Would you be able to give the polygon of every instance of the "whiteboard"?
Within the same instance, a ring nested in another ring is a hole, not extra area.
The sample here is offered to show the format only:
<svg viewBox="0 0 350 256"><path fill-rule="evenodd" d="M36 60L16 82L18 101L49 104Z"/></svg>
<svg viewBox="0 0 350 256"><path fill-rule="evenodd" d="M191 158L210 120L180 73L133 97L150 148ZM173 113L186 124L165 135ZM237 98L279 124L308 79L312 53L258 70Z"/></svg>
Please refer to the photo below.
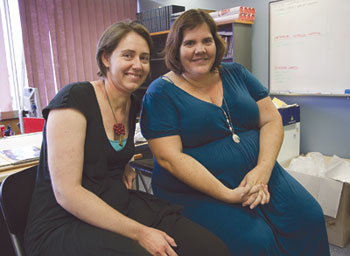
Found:
<svg viewBox="0 0 350 256"><path fill-rule="evenodd" d="M350 88L350 0L285 0L269 2L269 89L271 94L308 94L345 95L345 90Z"/></svg>

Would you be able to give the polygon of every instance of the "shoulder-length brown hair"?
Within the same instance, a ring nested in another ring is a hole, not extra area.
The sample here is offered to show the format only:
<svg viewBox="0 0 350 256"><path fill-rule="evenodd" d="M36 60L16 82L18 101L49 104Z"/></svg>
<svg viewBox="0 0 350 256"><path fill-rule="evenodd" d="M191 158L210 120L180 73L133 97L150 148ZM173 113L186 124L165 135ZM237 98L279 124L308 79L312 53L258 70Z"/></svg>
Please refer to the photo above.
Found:
<svg viewBox="0 0 350 256"><path fill-rule="evenodd" d="M208 25L216 46L216 57L213 65L211 71L212 71L219 67L223 57L226 51L226 46L222 38L218 35L217 30L217 25L209 14L204 11L197 9L190 9L182 14L176 19L169 32L164 50L164 54L166 66L172 71L178 74L182 74L185 70L180 60L180 54L179 50L183 40L183 34L186 29L192 29L204 23Z"/></svg>
<svg viewBox="0 0 350 256"><path fill-rule="evenodd" d="M149 47L150 51L152 50L153 44L151 37L147 29L142 25L136 22L129 20L124 20L126 21L117 22L108 27L103 34L100 39L97 46L96 60L99 68L98 75L100 77L106 77L107 73L107 69L102 60L103 55L110 56L124 36L130 32L134 32L138 34L145 39Z"/></svg>

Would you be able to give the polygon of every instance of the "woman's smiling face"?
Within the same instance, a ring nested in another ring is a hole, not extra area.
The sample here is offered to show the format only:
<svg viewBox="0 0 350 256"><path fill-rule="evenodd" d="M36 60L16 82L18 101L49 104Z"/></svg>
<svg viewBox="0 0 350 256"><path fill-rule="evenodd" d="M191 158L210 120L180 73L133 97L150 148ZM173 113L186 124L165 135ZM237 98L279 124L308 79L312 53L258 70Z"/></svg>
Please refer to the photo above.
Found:
<svg viewBox="0 0 350 256"><path fill-rule="evenodd" d="M105 56L103 59L105 65L108 69L107 73L107 77L114 85L117 89L123 91L128 92L132 92L136 90L145 80L150 70L150 50L148 45L146 41L143 37L138 34L134 32L130 32L122 39L109 57Z"/></svg>
<svg viewBox="0 0 350 256"><path fill-rule="evenodd" d="M193 77L198 76L209 73L212 68L216 55L216 47L214 39L207 24L204 23L192 29L187 29L184 31L183 40L180 47L180 61L184 68L186 74Z"/></svg>

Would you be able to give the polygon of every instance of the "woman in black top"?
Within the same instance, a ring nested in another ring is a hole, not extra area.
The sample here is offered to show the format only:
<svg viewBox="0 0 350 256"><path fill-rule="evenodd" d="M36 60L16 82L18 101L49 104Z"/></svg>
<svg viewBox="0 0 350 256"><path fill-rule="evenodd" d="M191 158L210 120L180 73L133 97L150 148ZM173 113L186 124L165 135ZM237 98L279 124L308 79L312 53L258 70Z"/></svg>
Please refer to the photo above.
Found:
<svg viewBox="0 0 350 256"><path fill-rule="evenodd" d="M218 238L205 229L181 216L182 209L178 206L169 204L143 192L131 190L131 185L135 175L128 164L134 153L134 144L133 140L136 116L140 105L132 94L144 81L149 72L150 66L149 60L152 41L146 29L137 23L128 21L116 23L108 28L99 41L96 58L100 70L98 74L102 79L97 81L73 83L63 88L43 111L46 121L43 133L43 140L36 184L31 205L25 236L25 248L28 255L179 255L229 255L227 248Z"/></svg>

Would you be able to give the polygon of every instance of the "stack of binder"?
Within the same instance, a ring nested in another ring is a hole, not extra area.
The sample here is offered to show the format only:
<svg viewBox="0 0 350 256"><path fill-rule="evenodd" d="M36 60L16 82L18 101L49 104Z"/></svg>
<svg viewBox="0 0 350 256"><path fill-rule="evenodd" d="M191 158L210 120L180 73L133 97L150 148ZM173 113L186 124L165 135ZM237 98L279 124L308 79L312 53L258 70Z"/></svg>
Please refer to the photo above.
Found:
<svg viewBox="0 0 350 256"><path fill-rule="evenodd" d="M184 13L184 10L183 12L179 12L171 14L170 21L170 27L174 22L180 15ZM198 8L198 10L201 10L205 12L210 13L215 12L215 10L205 9Z"/></svg>
<svg viewBox="0 0 350 256"><path fill-rule="evenodd" d="M185 7L184 6L174 5L168 5L170 6L165 6L163 7L146 10L142 12L136 14L137 20L137 21L145 26L151 33L154 32L164 31L169 30L171 25L170 22L170 18L172 14L185 11Z"/></svg>
<svg viewBox="0 0 350 256"><path fill-rule="evenodd" d="M233 32L231 31L218 31L218 34L222 37L225 42L227 50L225 55L224 58L233 58L234 54L233 40Z"/></svg>

